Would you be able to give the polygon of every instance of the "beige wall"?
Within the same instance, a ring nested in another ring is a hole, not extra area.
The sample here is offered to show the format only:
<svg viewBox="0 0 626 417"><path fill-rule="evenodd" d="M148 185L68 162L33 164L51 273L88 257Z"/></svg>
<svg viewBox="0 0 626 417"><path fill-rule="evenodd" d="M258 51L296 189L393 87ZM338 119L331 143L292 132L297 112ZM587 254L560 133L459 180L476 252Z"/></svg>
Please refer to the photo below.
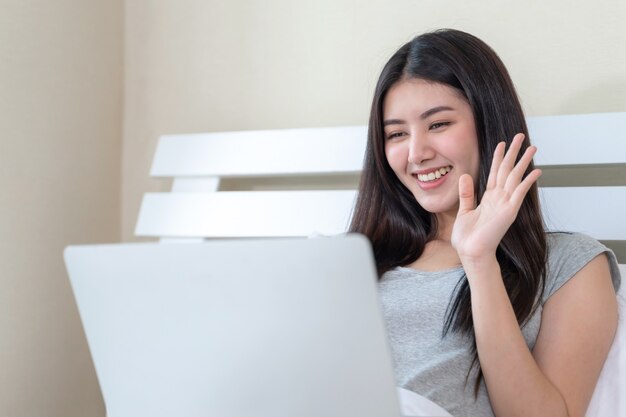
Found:
<svg viewBox="0 0 626 417"><path fill-rule="evenodd" d="M626 110L626 3L620 0L580 1L561 0L517 2L508 1L414 0L362 1L332 0L305 1L283 0L259 1L138 0L126 3L125 113L122 203L122 238L130 241L142 195L145 191L165 189L169 184L147 178L158 135L167 133L365 124L374 83L382 64L401 43L424 31L441 27L452 27L469 31L484 39L496 49L510 69L529 115L542 115Z"/></svg>
<svg viewBox="0 0 626 417"><path fill-rule="evenodd" d="M475 33L493 46L509 66L529 115L556 114L602 111L626 111L626 3L617 0L528 2L425 0L352 1L338 0L299 1L289 0L251 1L97 0L2 0L0 19L0 247L0 416L103 416L103 406L61 258L62 249L66 244L130 240L142 193L166 188L167 184L147 177L158 135L167 133L365 124L374 82L384 61L403 42L423 31L440 27L454 27Z"/></svg>
<svg viewBox="0 0 626 417"><path fill-rule="evenodd" d="M83 417L104 415L104 407L63 263L61 250L70 243L119 241L122 78L122 51L123 9L121 0L62 0L58 1L2 0L0 17L0 396L0 417Z"/></svg>

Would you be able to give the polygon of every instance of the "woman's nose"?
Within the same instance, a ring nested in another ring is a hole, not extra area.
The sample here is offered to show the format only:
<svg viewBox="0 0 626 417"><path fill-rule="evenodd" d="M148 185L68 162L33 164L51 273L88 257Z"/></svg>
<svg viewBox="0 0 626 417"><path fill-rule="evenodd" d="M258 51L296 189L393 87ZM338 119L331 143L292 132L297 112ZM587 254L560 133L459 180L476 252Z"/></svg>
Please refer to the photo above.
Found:
<svg viewBox="0 0 626 417"><path fill-rule="evenodd" d="M415 164L420 164L425 161L433 158L435 153L434 149L431 147L426 138L415 135L411 135L409 142L409 147L408 162Z"/></svg>

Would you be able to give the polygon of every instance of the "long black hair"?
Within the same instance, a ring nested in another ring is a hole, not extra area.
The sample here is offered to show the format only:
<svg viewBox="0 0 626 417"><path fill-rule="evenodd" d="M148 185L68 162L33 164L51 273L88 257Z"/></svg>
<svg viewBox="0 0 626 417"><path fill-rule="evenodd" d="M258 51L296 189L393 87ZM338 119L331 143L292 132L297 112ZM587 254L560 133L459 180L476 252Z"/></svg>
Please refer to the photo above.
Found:
<svg viewBox="0 0 626 417"><path fill-rule="evenodd" d="M395 267L410 264L421 256L427 242L435 238L437 233L437 217L422 208L411 193L397 178L386 159L383 123L383 102L390 88L401 80L415 78L447 85L457 90L469 103L474 116L480 159L478 178L474 178L477 204L480 202L485 191L491 163L497 143L505 141L508 147L515 133L523 133L525 137L520 154L530 145L526 121L512 81L503 63L489 46L474 36L458 30L443 29L418 36L401 47L384 66L376 86L369 119L367 148L358 195L350 230L366 235L372 243L379 275ZM547 250L546 240L536 185L532 186L522 204L517 217L504 236L496 251L506 289L520 326L530 317L543 290ZM463 333L470 337L475 365L478 361L474 334L469 285L463 278L457 285L455 295L449 304L444 325L444 335L451 331ZM476 390L483 374L479 371L475 386ZM535 168L531 162L526 173Z"/></svg>

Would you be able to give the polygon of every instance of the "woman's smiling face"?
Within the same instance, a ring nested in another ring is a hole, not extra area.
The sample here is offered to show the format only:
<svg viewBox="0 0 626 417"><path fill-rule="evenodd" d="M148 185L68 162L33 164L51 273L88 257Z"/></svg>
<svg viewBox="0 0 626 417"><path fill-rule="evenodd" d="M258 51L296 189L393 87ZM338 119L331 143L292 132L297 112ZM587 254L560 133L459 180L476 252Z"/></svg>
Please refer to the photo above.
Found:
<svg viewBox="0 0 626 417"><path fill-rule="evenodd" d="M470 174L476 183L480 162L477 137L473 113L468 101L455 89L444 84L414 78L401 80L392 86L385 97L383 104L383 114L385 137L385 153L388 162L398 178L411 192L421 206L431 213L456 215L458 208L458 181L460 176L466 173Z"/></svg>

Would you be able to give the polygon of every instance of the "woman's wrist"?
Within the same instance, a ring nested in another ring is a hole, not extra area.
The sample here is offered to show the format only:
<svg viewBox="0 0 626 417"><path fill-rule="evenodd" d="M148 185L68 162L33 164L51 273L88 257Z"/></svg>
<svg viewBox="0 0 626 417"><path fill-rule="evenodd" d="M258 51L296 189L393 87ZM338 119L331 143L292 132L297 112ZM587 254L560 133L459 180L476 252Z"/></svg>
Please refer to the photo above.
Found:
<svg viewBox="0 0 626 417"><path fill-rule="evenodd" d="M494 253L493 255L483 255L478 257L460 256L460 259L468 279L470 286L478 281L479 282L490 281L490 277L498 277L501 281L501 271L500 266Z"/></svg>

